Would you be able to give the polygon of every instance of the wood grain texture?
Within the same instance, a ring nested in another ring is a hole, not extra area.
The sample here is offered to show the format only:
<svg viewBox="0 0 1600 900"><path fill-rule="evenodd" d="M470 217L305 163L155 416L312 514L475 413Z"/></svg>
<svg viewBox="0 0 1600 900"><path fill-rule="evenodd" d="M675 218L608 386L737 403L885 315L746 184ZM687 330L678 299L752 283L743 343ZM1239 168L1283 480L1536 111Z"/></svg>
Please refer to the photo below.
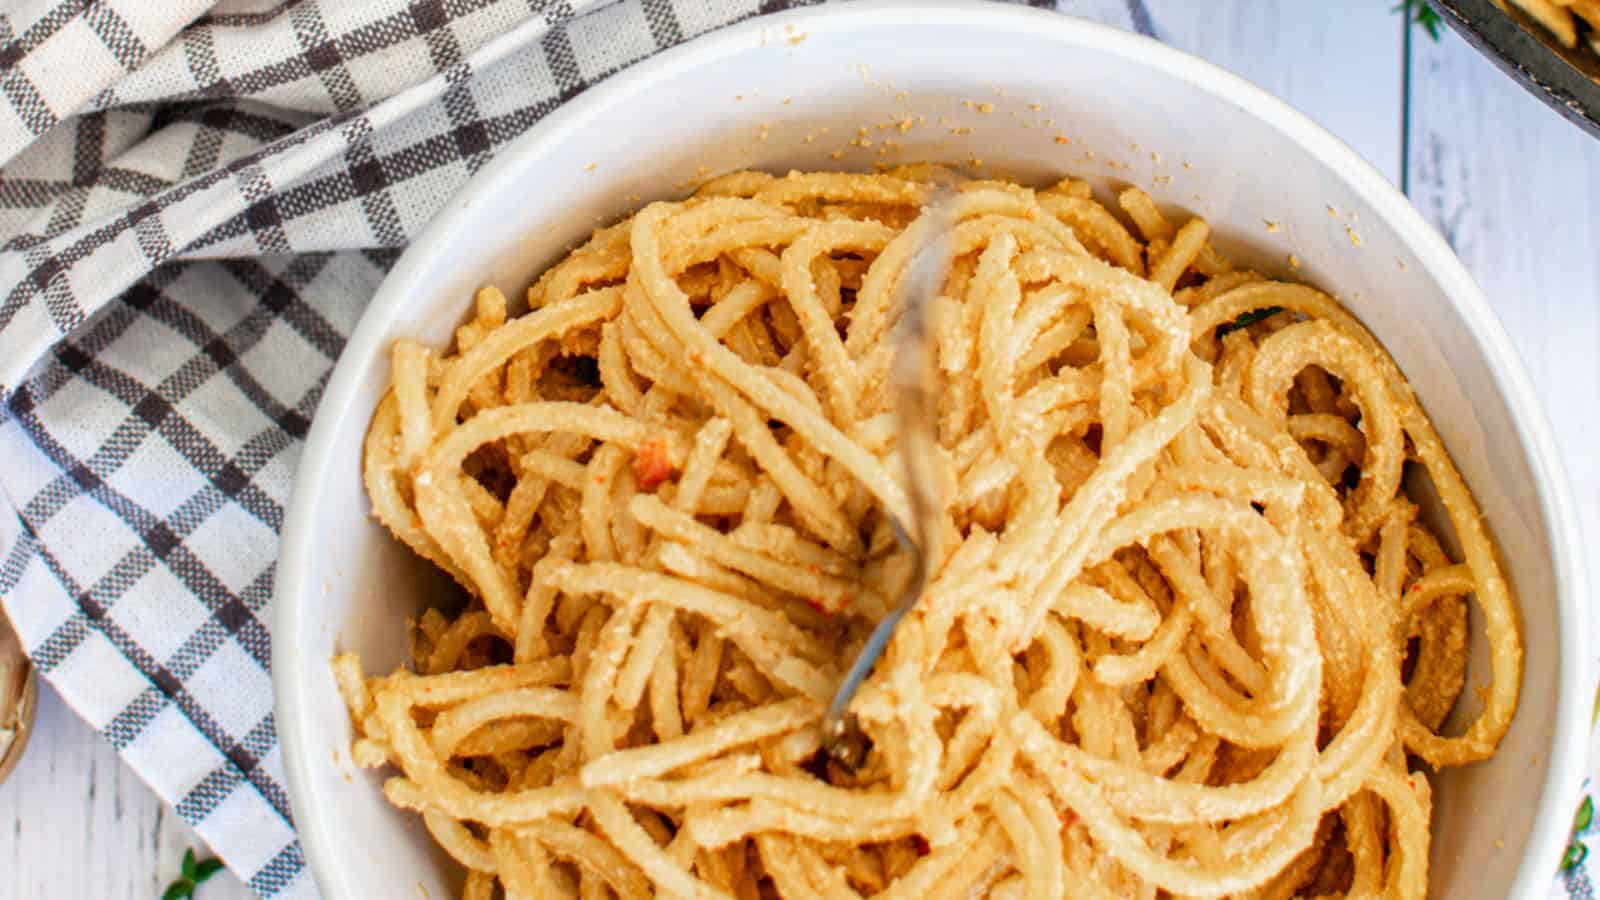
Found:
<svg viewBox="0 0 1600 900"><path fill-rule="evenodd" d="M1401 181L1401 125L1403 118L1403 23L1388 0L1345 0L1323 3L1251 0L1141 0L1150 13L1155 37L1226 68L1285 100L1343 140L1395 184Z"/></svg>
<svg viewBox="0 0 1600 900"><path fill-rule="evenodd" d="M120 760L110 746L69 710L54 691L41 684L38 720L31 744L17 768L0 788L0 897L51 900L111 900L157 898L177 873L185 849L192 847L203 857L209 855L197 836ZM198 900L240 900L251 895L233 874L224 870L213 877L197 894Z"/></svg>
<svg viewBox="0 0 1600 900"><path fill-rule="evenodd" d="M1586 535L1600 535L1600 423L1594 408L1600 401L1600 143L1558 116L1515 84L1455 35L1446 32L1438 43L1418 38L1413 43L1407 188L1412 201L1445 237L1471 271L1513 339L1553 426Z"/></svg>

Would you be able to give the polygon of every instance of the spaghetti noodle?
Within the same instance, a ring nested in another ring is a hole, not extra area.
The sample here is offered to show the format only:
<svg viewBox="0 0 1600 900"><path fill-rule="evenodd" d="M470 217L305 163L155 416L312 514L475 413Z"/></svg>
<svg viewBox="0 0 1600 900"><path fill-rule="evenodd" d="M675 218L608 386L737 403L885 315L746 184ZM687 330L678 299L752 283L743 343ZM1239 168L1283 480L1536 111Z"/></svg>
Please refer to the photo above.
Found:
<svg viewBox="0 0 1600 900"><path fill-rule="evenodd" d="M1588 44L1596 53L1600 53L1600 0L1509 0L1531 19L1548 32L1563 46L1570 49L1578 46L1580 40ZM1504 8L1504 0L1496 0L1497 4Z"/></svg>
<svg viewBox="0 0 1600 900"><path fill-rule="evenodd" d="M862 768L849 772L819 752L822 706L867 633L912 574L892 531L907 509L887 388L896 293L931 170L914 166L877 175L735 173L599 232L537 280L519 317L491 286L447 355L401 340L365 448L365 477L376 515L402 540L455 578L471 598L459 613L430 610L412 624L412 669L369 678L348 654L333 663L359 734L354 758L396 770L385 786L469 872L465 896L779 897L1104 897L1358 895L1426 896L1431 799L1421 765L1460 765L1490 757L1516 710L1522 656L1514 605L1474 502L1406 381L1369 333L1325 293L1236 268L1210 245L1205 221L1171 222L1137 189L1119 198L1134 231L1071 179L1039 191L1002 181L966 182L957 201L952 271L931 312L938 368L942 532L929 542L936 573L852 707L873 745ZM1493 670L1481 713L1456 737L1441 730L1466 682L1469 598L1481 609ZM1431 478L1461 552L1454 560L1405 490L1408 464Z"/></svg>

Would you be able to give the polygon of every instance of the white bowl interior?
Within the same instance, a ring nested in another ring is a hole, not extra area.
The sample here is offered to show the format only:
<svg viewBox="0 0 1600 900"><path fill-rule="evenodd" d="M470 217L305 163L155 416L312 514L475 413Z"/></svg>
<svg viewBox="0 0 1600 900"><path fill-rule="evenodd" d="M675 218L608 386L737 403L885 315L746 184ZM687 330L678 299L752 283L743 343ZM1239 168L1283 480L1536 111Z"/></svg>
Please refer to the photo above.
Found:
<svg viewBox="0 0 1600 900"><path fill-rule="evenodd" d="M680 196L709 176L740 168L857 169L901 161L952 161L1041 183L1071 173L1107 188L1136 183L1167 205L1205 215L1228 253L1320 286L1339 297L1382 339L1416 387L1487 514L1520 599L1528 650L1522 708L1496 760L1440 778L1434 831L1434 895L1459 900L1542 896L1571 813L1559 800L1576 770L1574 643L1577 580L1560 481L1538 411L1501 333L1455 259L1375 173L1309 123L1229 75L1147 41L1065 18L990 8L853 6L748 23L624 73L570 104L498 158L412 247L375 299L328 389L304 462L279 573L277 675L283 732L299 827L323 892L333 900L373 896L448 896L456 881L414 816L389 808L374 775L354 768L347 753L352 733L326 663L337 652L355 650L371 668L386 670L402 661L405 620L450 589L370 519L359 476L360 445L388 375L387 346L402 335L443 346L483 282L518 290L597 225L617 220L643 201Z"/></svg>

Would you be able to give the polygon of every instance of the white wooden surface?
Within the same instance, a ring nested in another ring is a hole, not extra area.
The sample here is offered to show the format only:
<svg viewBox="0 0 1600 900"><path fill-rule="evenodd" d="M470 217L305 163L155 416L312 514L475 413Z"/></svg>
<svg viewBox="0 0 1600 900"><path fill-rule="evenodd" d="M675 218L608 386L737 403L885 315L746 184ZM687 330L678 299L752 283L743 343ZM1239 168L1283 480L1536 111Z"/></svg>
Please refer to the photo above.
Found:
<svg viewBox="0 0 1600 900"><path fill-rule="evenodd" d="M185 848L194 847L202 859L210 855L189 827L122 763L111 749L48 688L41 685L38 724L24 758L0 790L0 898L51 900L109 900L157 898L177 873ZM239 900L252 896L235 876L225 870L212 877L196 895L201 900Z"/></svg>
<svg viewBox="0 0 1600 900"><path fill-rule="evenodd" d="M1226 2L1197 2L1193 0L1142 0L1152 19L1157 38L1221 66L1280 97L1341 138L1397 185L1401 179L1403 28L1398 16L1391 13L1392 0L1343 0L1310 4L1300 0L1230 0Z"/></svg>
<svg viewBox="0 0 1600 900"><path fill-rule="evenodd" d="M1446 237L1478 281L1516 345L1552 422L1586 536L1600 536L1600 430L1594 411L1600 402L1600 145L1542 105L1453 35L1437 44L1413 38L1407 189L1414 203Z"/></svg>
<svg viewBox="0 0 1600 900"><path fill-rule="evenodd" d="M1395 183L1405 183L1418 207L1445 234L1481 283L1509 330L1551 414L1587 534L1600 534L1600 423L1592 412L1600 397L1600 141L1591 140L1524 93L1451 34L1436 44L1414 35L1408 56L1399 19L1389 13L1389 0L1310 4L1294 0L1144 0L1157 37L1223 65L1286 99L1349 143ZM154 898L174 875L183 850L199 840L117 760L116 756L46 690L38 729L26 758L0 793L0 898ZM1067 0L1062 6L1128 27L1134 5L1111 0ZM249 895L235 878L223 872L201 889L201 900L228 900Z"/></svg>

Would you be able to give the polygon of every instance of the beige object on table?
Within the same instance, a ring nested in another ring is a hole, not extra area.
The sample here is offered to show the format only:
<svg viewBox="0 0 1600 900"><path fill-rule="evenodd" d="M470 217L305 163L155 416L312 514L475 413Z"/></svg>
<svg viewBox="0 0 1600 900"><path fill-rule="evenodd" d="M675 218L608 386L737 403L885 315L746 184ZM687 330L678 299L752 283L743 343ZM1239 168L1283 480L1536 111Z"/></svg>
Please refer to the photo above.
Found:
<svg viewBox="0 0 1600 900"><path fill-rule="evenodd" d="M32 730L37 699L36 675L25 654L20 642L4 614L0 612L0 782L4 781L24 753Z"/></svg>

